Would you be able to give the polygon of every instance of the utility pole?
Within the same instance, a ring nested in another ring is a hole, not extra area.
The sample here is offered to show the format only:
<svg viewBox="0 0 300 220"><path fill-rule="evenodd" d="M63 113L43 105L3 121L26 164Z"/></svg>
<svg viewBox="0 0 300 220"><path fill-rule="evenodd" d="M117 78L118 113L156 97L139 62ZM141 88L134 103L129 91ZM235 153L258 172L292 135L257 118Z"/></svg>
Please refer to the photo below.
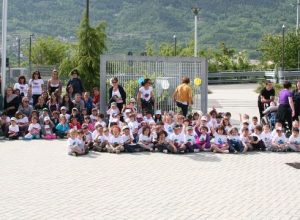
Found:
<svg viewBox="0 0 300 220"><path fill-rule="evenodd" d="M2 54L1 73L1 92L3 97L5 96L6 82L6 56L7 38L7 3L8 5L7 0L3 0L2 15L2 48L1 56Z"/></svg>
<svg viewBox="0 0 300 220"><path fill-rule="evenodd" d="M198 36L197 37L198 33L197 35L198 18L198 15L200 11L200 8L196 7L193 7L192 10L193 14L194 12L195 18L195 26L194 41L194 57L195 57L199 56L197 55L198 49L198 44L197 40Z"/></svg>
<svg viewBox="0 0 300 220"><path fill-rule="evenodd" d="M29 43L29 72L31 75L32 67L32 62L31 58L32 54L31 56L32 52L32 38L34 35L35 34L30 34Z"/></svg>
<svg viewBox="0 0 300 220"><path fill-rule="evenodd" d="M173 35L174 41L174 56L178 55L177 54L177 50L176 52L177 46L177 36L175 35Z"/></svg>
<svg viewBox="0 0 300 220"><path fill-rule="evenodd" d="M299 14L300 10L299 12L300 8L300 0L297 0L297 14L296 29L296 33L298 36L299 24Z"/></svg>
<svg viewBox="0 0 300 220"><path fill-rule="evenodd" d="M285 68L285 59L284 61L285 53L285 26L283 23L282 30L282 72L284 72Z"/></svg>
<svg viewBox="0 0 300 220"><path fill-rule="evenodd" d="M89 22L89 0L86 0L86 9L88 24Z"/></svg>
<svg viewBox="0 0 300 220"><path fill-rule="evenodd" d="M20 59L21 47L20 43L21 45L21 41L20 37L17 37L18 47L18 67L20 67Z"/></svg>

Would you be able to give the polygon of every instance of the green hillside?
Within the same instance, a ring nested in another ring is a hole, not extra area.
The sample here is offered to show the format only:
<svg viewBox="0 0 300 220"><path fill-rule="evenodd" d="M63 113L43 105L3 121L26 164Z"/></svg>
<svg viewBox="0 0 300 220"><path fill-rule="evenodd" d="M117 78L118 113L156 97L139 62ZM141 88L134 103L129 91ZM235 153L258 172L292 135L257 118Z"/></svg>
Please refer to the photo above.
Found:
<svg viewBox="0 0 300 220"><path fill-rule="evenodd" d="M108 47L108 53L126 53L130 51L137 53L142 52L146 42L151 41L157 45L163 42L173 42L173 34L178 35L178 43L186 43L193 35L193 15L190 8L195 5L201 7L199 26L199 48L216 47L222 40L229 46L238 49L247 49L252 57L257 57L256 47L262 35L269 32L274 33L280 32L283 23L290 29L294 29L296 22L296 8L292 5L296 0L186 0L117 0L90 0L90 16L92 24L102 20L107 21ZM11 35L21 34L23 38L24 45L28 40L29 34L61 36L71 40L75 33L85 6L85 0L9 0L9 10L8 15L9 19L8 30Z"/></svg>

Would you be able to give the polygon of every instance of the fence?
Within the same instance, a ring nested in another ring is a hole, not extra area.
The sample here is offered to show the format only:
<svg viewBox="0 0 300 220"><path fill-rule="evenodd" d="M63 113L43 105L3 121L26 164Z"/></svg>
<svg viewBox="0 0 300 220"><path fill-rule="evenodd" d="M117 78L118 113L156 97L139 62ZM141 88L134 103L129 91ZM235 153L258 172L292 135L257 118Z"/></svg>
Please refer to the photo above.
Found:
<svg viewBox="0 0 300 220"><path fill-rule="evenodd" d="M285 80L294 81L300 79L300 71L281 71L274 70L276 71L264 71L242 72L229 72L209 73L208 76L208 84L240 83L255 83L264 80L269 80L275 83L281 83Z"/></svg>
<svg viewBox="0 0 300 220"><path fill-rule="evenodd" d="M136 98L140 84L139 83L145 78L149 78L152 80L155 94L156 109L159 109L163 111L176 110L176 107L172 97L176 87L180 84L183 76L189 77L191 80L191 85L193 90L194 100L193 108L206 112L207 110L207 63L205 59L199 58L164 57L147 57L115 55L105 55L100 58L101 62L100 73L101 104L101 112L105 112L108 101L108 90L110 86L110 79L113 77L117 77L120 83L124 88L127 94L128 100L132 97ZM201 86L192 82L199 77L202 81Z"/></svg>

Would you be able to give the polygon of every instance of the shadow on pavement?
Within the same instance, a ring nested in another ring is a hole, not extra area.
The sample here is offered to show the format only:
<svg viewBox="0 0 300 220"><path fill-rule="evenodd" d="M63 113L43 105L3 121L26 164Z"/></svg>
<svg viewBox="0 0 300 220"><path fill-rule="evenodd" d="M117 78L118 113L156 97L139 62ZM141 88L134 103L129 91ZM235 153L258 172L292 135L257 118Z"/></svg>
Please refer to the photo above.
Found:
<svg viewBox="0 0 300 220"><path fill-rule="evenodd" d="M212 162L220 162L221 160L217 155L217 154L210 153L204 152L206 153L195 153L180 155L181 156L191 159L195 160L195 161Z"/></svg>

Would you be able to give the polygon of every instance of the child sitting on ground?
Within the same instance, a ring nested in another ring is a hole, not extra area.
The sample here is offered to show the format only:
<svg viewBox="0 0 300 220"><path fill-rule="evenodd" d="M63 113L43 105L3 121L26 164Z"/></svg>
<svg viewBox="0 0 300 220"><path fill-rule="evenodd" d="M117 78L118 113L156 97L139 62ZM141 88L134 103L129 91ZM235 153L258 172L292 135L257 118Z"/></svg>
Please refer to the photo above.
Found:
<svg viewBox="0 0 300 220"><path fill-rule="evenodd" d="M196 143L196 147L195 152L204 151L211 151L210 134L208 133L209 131L208 127L204 126L201 126L199 132L197 128L195 130L197 134Z"/></svg>
<svg viewBox="0 0 300 220"><path fill-rule="evenodd" d="M68 154L74 156L83 155L87 154L88 151L85 149L83 144L82 143L82 142L78 136L78 134L77 130L73 129L71 129L69 133L69 137L67 141L68 149Z"/></svg>
<svg viewBox="0 0 300 220"><path fill-rule="evenodd" d="M123 139L120 133L121 133L121 129L116 125L113 125L111 129L111 134L109 138L108 143L106 146L108 152L111 153L115 153L120 154L123 150L124 152Z"/></svg>
<svg viewBox="0 0 300 220"><path fill-rule="evenodd" d="M31 122L28 129L28 134L25 135L24 138L26 140L39 139L40 137L41 126L40 125L38 122L38 118L34 116L33 118L32 116Z"/></svg>
<svg viewBox="0 0 300 220"><path fill-rule="evenodd" d="M171 148L169 150L173 153L185 153L187 147L184 142L185 142L185 138L181 131L182 127L179 125L175 125L173 130L175 131L170 135L169 142Z"/></svg>
<svg viewBox="0 0 300 220"><path fill-rule="evenodd" d="M44 123L42 127L42 138L47 140L56 139L56 135L53 132L53 130L54 124L51 122L50 117L46 116L44 119Z"/></svg>
<svg viewBox="0 0 300 220"><path fill-rule="evenodd" d="M214 137L214 142L212 143L212 147L211 147L214 153L229 153L229 146L227 141L227 137L226 137L224 128L223 126L219 126L215 132L213 129L212 133Z"/></svg>
<svg viewBox="0 0 300 220"><path fill-rule="evenodd" d="M19 126L17 124L17 119L14 117L13 116L10 120L10 124L11 123L9 127L8 134L8 138L11 140L15 140L19 138Z"/></svg>
<svg viewBox="0 0 300 220"><path fill-rule="evenodd" d="M229 131L228 134L228 138L229 152L232 153L244 153L244 148L243 144L240 139L240 136L238 134L238 129L236 127L232 127Z"/></svg>
<svg viewBox="0 0 300 220"><path fill-rule="evenodd" d="M292 130L292 134L289 138L288 143L288 148L292 150L292 151L299 152L300 150L300 141L299 128L293 128Z"/></svg>
<svg viewBox="0 0 300 220"><path fill-rule="evenodd" d="M277 152L279 152L286 151L287 147L286 146L286 138L283 132L283 129L279 127L276 130L276 135L273 137L272 142L272 151Z"/></svg>
<svg viewBox="0 0 300 220"><path fill-rule="evenodd" d="M63 138L67 136L68 132L70 129L65 116L61 116L60 118L60 122L57 124L56 129L56 134L59 138Z"/></svg>
<svg viewBox="0 0 300 220"><path fill-rule="evenodd" d="M142 132L139 136L139 140L138 143L141 147L142 148L145 150L147 150L151 152L153 151L154 144L152 143L151 128L147 125L142 128Z"/></svg>

